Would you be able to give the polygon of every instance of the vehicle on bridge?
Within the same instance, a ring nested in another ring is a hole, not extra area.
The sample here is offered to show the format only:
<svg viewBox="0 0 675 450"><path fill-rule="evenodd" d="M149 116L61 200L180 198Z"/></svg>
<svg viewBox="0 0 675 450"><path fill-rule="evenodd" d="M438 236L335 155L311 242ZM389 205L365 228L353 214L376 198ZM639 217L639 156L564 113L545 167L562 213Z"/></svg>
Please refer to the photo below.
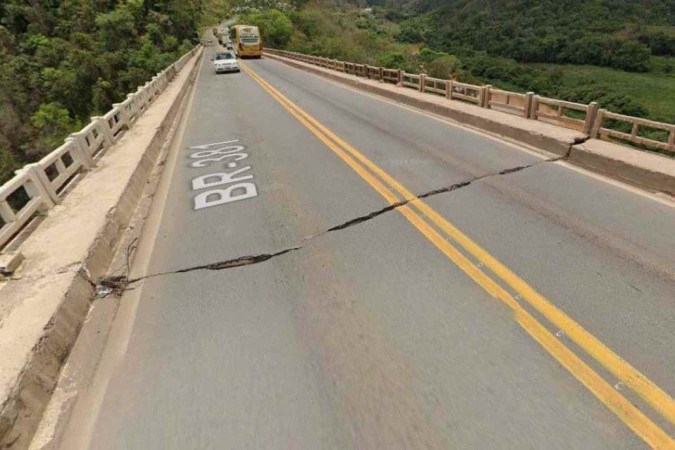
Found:
<svg viewBox="0 0 675 450"><path fill-rule="evenodd" d="M263 48L262 39L258 27L247 25L235 25L230 28L230 39L236 52L238 57L250 57L261 58Z"/></svg>
<svg viewBox="0 0 675 450"><path fill-rule="evenodd" d="M216 53L212 59L214 64L214 68L217 74L227 72L239 72L240 70L236 57L233 52L229 51L224 52L220 52Z"/></svg>

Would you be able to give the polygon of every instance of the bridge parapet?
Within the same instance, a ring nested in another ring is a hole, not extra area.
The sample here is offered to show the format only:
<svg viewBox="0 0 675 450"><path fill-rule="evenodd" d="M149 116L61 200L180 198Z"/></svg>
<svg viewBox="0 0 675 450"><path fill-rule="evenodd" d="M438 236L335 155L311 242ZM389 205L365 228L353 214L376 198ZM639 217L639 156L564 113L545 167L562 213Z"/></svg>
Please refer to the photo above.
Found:
<svg viewBox="0 0 675 450"><path fill-rule="evenodd" d="M0 187L0 250L4 249L36 216L47 211L61 200L67 192L67 187L76 179L94 166L108 148L116 143L148 107L164 90L186 63L200 47L195 47L134 92L129 94L124 102L113 105L112 109L101 117L91 117L91 122L79 131L66 138L65 143L35 163L28 165L17 171L15 176Z"/></svg>
<svg viewBox="0 0 675 450"><path fill-rule="evenodd" d="M601 109L597 101L586 104L578 103L536 95L532 92L522 93L498 89L488 85L483 86L429 77L425 74L407 73L397 69L365 65L282 50L266 49L269 54L280 56L370 79L374 79L431 94L445 95L448 99L471 103L477 106L520 116L526 119L545 122L582 132L589 137L610 141L619 141L645 149L675 155L675 125L622 115Z"/></svg>

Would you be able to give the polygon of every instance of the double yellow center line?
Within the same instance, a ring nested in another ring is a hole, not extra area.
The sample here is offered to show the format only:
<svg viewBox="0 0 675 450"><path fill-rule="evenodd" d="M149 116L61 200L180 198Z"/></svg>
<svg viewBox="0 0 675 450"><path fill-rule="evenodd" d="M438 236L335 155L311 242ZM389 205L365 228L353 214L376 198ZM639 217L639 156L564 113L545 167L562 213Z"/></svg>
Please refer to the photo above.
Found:
<svg viewBox="0 0 675 450"><path fill-rule="evenodd" d="M241 68L301 123L356 172L391 205L406 201L405 205L396 208L412 225L457 266L493 297L503 302L513 310L516 321L529 334L578 380L585 386L617 416L649 445L655 448L675 448L675 442L672 438L556 337L518 302L502 285L483 271L479 265L487 268L498 279L507 285L556 328L560 330L585 352L636 393L648 404L670 422L675 424L675 403L671 397L540 294L519 277L383 170L291 101L243 63ZM472 256L477 262L472 262L465 254Z"/></svg>

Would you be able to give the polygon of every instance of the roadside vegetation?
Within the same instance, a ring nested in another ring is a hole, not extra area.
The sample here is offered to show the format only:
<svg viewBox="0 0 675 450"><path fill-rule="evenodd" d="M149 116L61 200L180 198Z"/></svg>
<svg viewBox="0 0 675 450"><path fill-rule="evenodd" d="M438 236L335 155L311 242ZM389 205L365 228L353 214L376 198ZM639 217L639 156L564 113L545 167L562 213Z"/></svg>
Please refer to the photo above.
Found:
<svg viewBox="0 0 675 450"><path fill-rule="evenodd" d="M473 83L488 83L501 88L522 92L533 91L541 95L586 103L596 100L604 107L620 113L675 123L675 2L668 0L641 1L623 0L573 0L562 2L551 0L527 1L499 0L488 2L473 0L427 0L423 1L375 0L369 6L355 2L311 2L297 6L282 5L281 11L262 4L256 8L246 3L249 12L240 19L260 26L268 46L362 63L374 64Z"/></svg>
<svg viewBox="0 0 675 450"><path fill-rule="evenodd" d="M139 0L27 2L23 0L0 1L0 182L6 181L19 166L35 160L54 149L71 132L81 128L93 114L103 113L195 44L198 33L236 15L239 22L260 26L266 46L393 68L474 83L488 83L501 88L581 102L599 101L600 106L622 113L675 124L675 2L671 0L491 0L194 0Z"/></svg>
<svg viewBox="0 0 675 450"><path fill-rule="evenodd" d="M196 31L201 15L201 3L178 0L156 0L102 1L76 0L45 2L29 2L22 0L5 0L0 3L0 183L10 178L14 170L26 163L34 161L60 145L68 134L79 129L89 121L89 117L109 110L114 102L123 100L126 94L135 90L193 46L196 41Z"/></svg>

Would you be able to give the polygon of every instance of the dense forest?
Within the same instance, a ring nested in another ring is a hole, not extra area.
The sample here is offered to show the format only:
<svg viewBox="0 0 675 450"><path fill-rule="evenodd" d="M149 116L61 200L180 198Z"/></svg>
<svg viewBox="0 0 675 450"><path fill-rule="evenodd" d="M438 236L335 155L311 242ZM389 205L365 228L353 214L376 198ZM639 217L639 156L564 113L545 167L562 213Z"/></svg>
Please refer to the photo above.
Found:
<svg viewBox="0 0 675 450"><path fill-rule="evenodd" d="M512 58L520 62L533 62L587 64L611 67L628 71L644 72L649 69L650 55L675 56L675 3L671 0L567 0L563 2L556 0L414 0L405 1L392 0L382 3L388 9L387 16L401 24L400 40L414 42L424 41L433 46L461 54L476 50L484 51L491 55Z"/></svg>
<svg viewBox="0 0 675 450"><path fill-rule="evenodd" d="M175 0L130 0L126 1L104 0L79 0L43 1L3 0L0 4L0 182L8 179L16 168L26 162L33 161L57 147L68 134L81 128L91 116L109 110L112 103L122 100L128 92L132 92L194 45L201 15L202 2Z"/></svg>
<svg viewBox="0 0 675 450"><path fill-rule="evenodd" d="M193 0L53 0L45 1L7 0L0 1L0 181L6 180L18 166L42 156L60 144L65 136L85 124L91 116L105 111L195 44L199 31L230 17L260 26L266 46L391 67L474 83L489 83L502 88L583 102L596 101L613 111L675 123L675 0L662 0Z"/></svg>

